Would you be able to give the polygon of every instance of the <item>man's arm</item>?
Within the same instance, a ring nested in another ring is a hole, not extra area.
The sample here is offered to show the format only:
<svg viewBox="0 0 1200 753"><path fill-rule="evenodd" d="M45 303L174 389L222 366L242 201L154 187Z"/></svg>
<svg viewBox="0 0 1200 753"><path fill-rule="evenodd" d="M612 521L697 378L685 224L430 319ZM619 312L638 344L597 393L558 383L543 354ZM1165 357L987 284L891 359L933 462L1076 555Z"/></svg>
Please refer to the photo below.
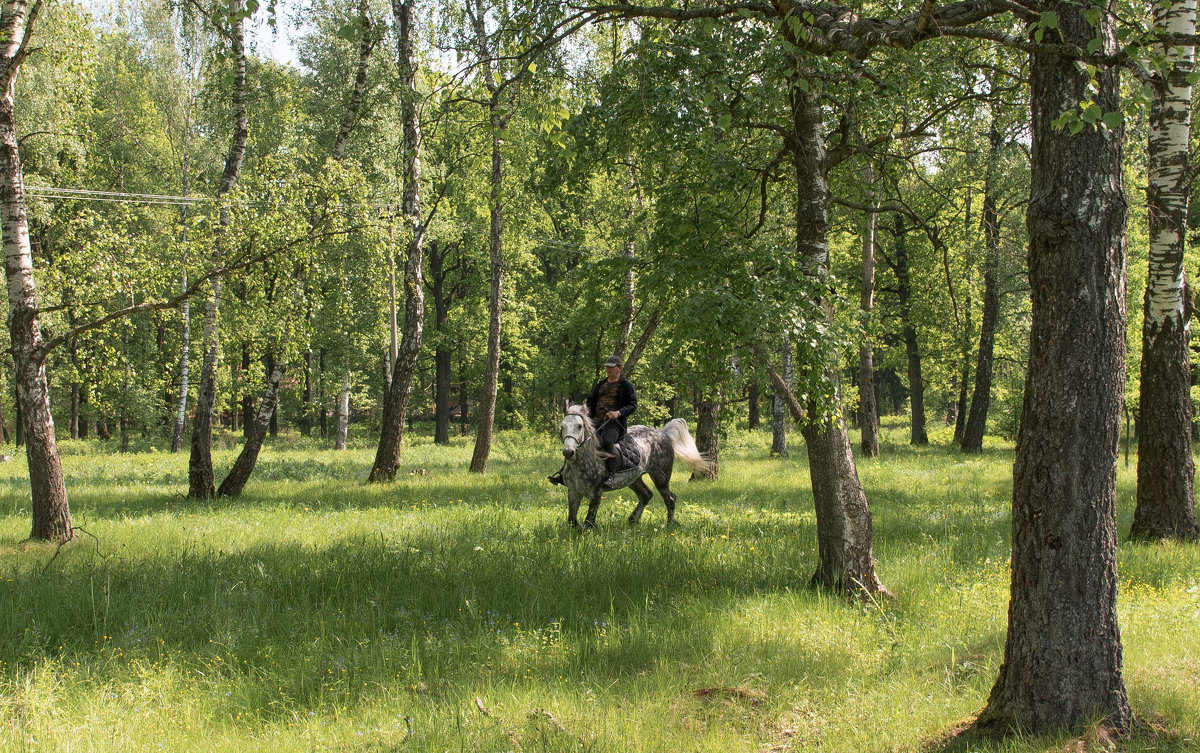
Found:
<svg viewBox="0 0 1200 753"><path fill-rule="evenodd" d="M593 387L589 395L585 400L585 404L588 410L589 415L594 415L598 398L598 393L601 382L596 382Z"/></svg>
<svg viewBox="0 0 1200 753"><path fill-rule="evenodd" d="M623 418L631 415L636 411L637 403L636 391L631 382L625 379L625 385L627 385L628 397L624 405L621 406L618 411Z"/></svg>

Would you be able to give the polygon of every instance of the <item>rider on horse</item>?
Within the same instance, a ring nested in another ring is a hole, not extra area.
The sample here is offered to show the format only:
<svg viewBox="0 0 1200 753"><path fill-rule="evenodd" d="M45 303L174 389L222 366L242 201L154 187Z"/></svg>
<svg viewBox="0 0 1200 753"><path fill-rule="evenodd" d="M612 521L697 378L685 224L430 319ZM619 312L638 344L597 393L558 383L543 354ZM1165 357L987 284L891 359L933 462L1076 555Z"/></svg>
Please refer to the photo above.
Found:
<svg viewBox="0 0 1200 753"><path fill-rule="evenodd" d="M636 391L631 383L621 375L623 363L619 356L613 355L605 361L606 377L596 383L587 399L586 404L596 429L601 451L611 455L607 461L608 478L602 484L603 488L612 489L614 475L635 465L623 450L619 442L625 435L627 417L635 412L637 407ZM551 483L563 484L561 469L547 478Z"/></svg>

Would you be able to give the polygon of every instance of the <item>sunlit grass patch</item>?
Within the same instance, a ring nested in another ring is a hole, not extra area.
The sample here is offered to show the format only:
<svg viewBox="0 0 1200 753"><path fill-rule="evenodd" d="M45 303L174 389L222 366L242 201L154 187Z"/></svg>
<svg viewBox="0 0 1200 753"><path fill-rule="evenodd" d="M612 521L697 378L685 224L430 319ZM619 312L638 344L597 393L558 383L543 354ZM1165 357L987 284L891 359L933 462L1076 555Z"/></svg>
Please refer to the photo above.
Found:
<svg viewBox="0 0 1200 753"><path fill-rule="evenodd" d="M186 500L186 457L159 451L120 456L101 443L68 443L64 458L75 519L87 531L65 547L30 543L27 481L20 457L0 468L0 750L123 750L708 751L748 750L921 751L984 705L1002 658L1007 606L1011 445L991 441L983 455L966 457L941 444L910 452L902 426L887 426L884 456L858 465L874 514L878 572L896 598L857 604L807 588L817 559L816 524L803 445L793 434L791 458L769 458L769 432L734 432L725 440L719 481L690 481L682 466L674 477L679 525L668 527L657 495L638 527L624 524L636 498L628 490L604 495L598 529L582 534L566 527L565 493L544 481L559 461L554 441L541 434L503 433L487 475L465 473L472 448L464 438L443 448L420 436L407 438L401 475L393 484L366 485L373 447L335 453L293 436L269 444L243 497L199 502ZM1193 750L1200 707L1195 626L1200 619L1200 558L1194 545L1121 545L1119 606L1130 696L1137 709L1167 730L1128 743L1127 750ZM1075 750L1076 740L1012 741L977 748L1001 751ZM1132 504L1130 472L1118 478L1122 517ZM234 446L217 452L218 475L233 462Z"/></svg>

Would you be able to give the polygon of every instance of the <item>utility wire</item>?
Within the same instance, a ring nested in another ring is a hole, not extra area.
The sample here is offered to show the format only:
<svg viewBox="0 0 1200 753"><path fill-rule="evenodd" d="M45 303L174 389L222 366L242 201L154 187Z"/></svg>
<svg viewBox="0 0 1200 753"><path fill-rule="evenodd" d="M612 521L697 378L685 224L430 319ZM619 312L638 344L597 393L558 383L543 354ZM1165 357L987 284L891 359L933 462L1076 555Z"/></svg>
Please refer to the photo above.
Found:
<svg viewBox="0 0 1200 753"><path fill-rule="evenodd" d="M191 206L214 203L219 200L208 197L137 193L55 187L29 184L24 187L26 192L39 198L53 200L150 205ZM566 250L604 254L611 253L613 249L577 244L558 238L528 236L528 239L546 246ZM376 201L342 205L338 206L346 210L367 209L386 210L399 209L399 202ZM458 223L467 229L485 234L490 228L478 223ZM262 208L270 205L264 202L240 202L241 206Z"/></svg>

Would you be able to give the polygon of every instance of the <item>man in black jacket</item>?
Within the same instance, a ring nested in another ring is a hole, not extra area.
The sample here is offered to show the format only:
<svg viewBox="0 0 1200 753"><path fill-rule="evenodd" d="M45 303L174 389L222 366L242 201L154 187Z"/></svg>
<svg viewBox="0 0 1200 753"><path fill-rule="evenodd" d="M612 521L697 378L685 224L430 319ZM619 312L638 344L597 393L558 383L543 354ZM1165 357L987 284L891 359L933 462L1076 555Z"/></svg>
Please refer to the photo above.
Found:
<svg viewBox="0 0 1200 753"><path fill-rule="evenodd" d="M631 383L620 374L624 363L615 354L605 361L606 377L595 384L586 401L593 423L596 427L600 450L612 454L607 463L609 477L601 484L606 488L612 488L611 482L614 474L632 467L619 444L627 429L627 417L635 412L637 407L636 391ZM551 483L563 484L561 470L547 478Z"/></svg>

